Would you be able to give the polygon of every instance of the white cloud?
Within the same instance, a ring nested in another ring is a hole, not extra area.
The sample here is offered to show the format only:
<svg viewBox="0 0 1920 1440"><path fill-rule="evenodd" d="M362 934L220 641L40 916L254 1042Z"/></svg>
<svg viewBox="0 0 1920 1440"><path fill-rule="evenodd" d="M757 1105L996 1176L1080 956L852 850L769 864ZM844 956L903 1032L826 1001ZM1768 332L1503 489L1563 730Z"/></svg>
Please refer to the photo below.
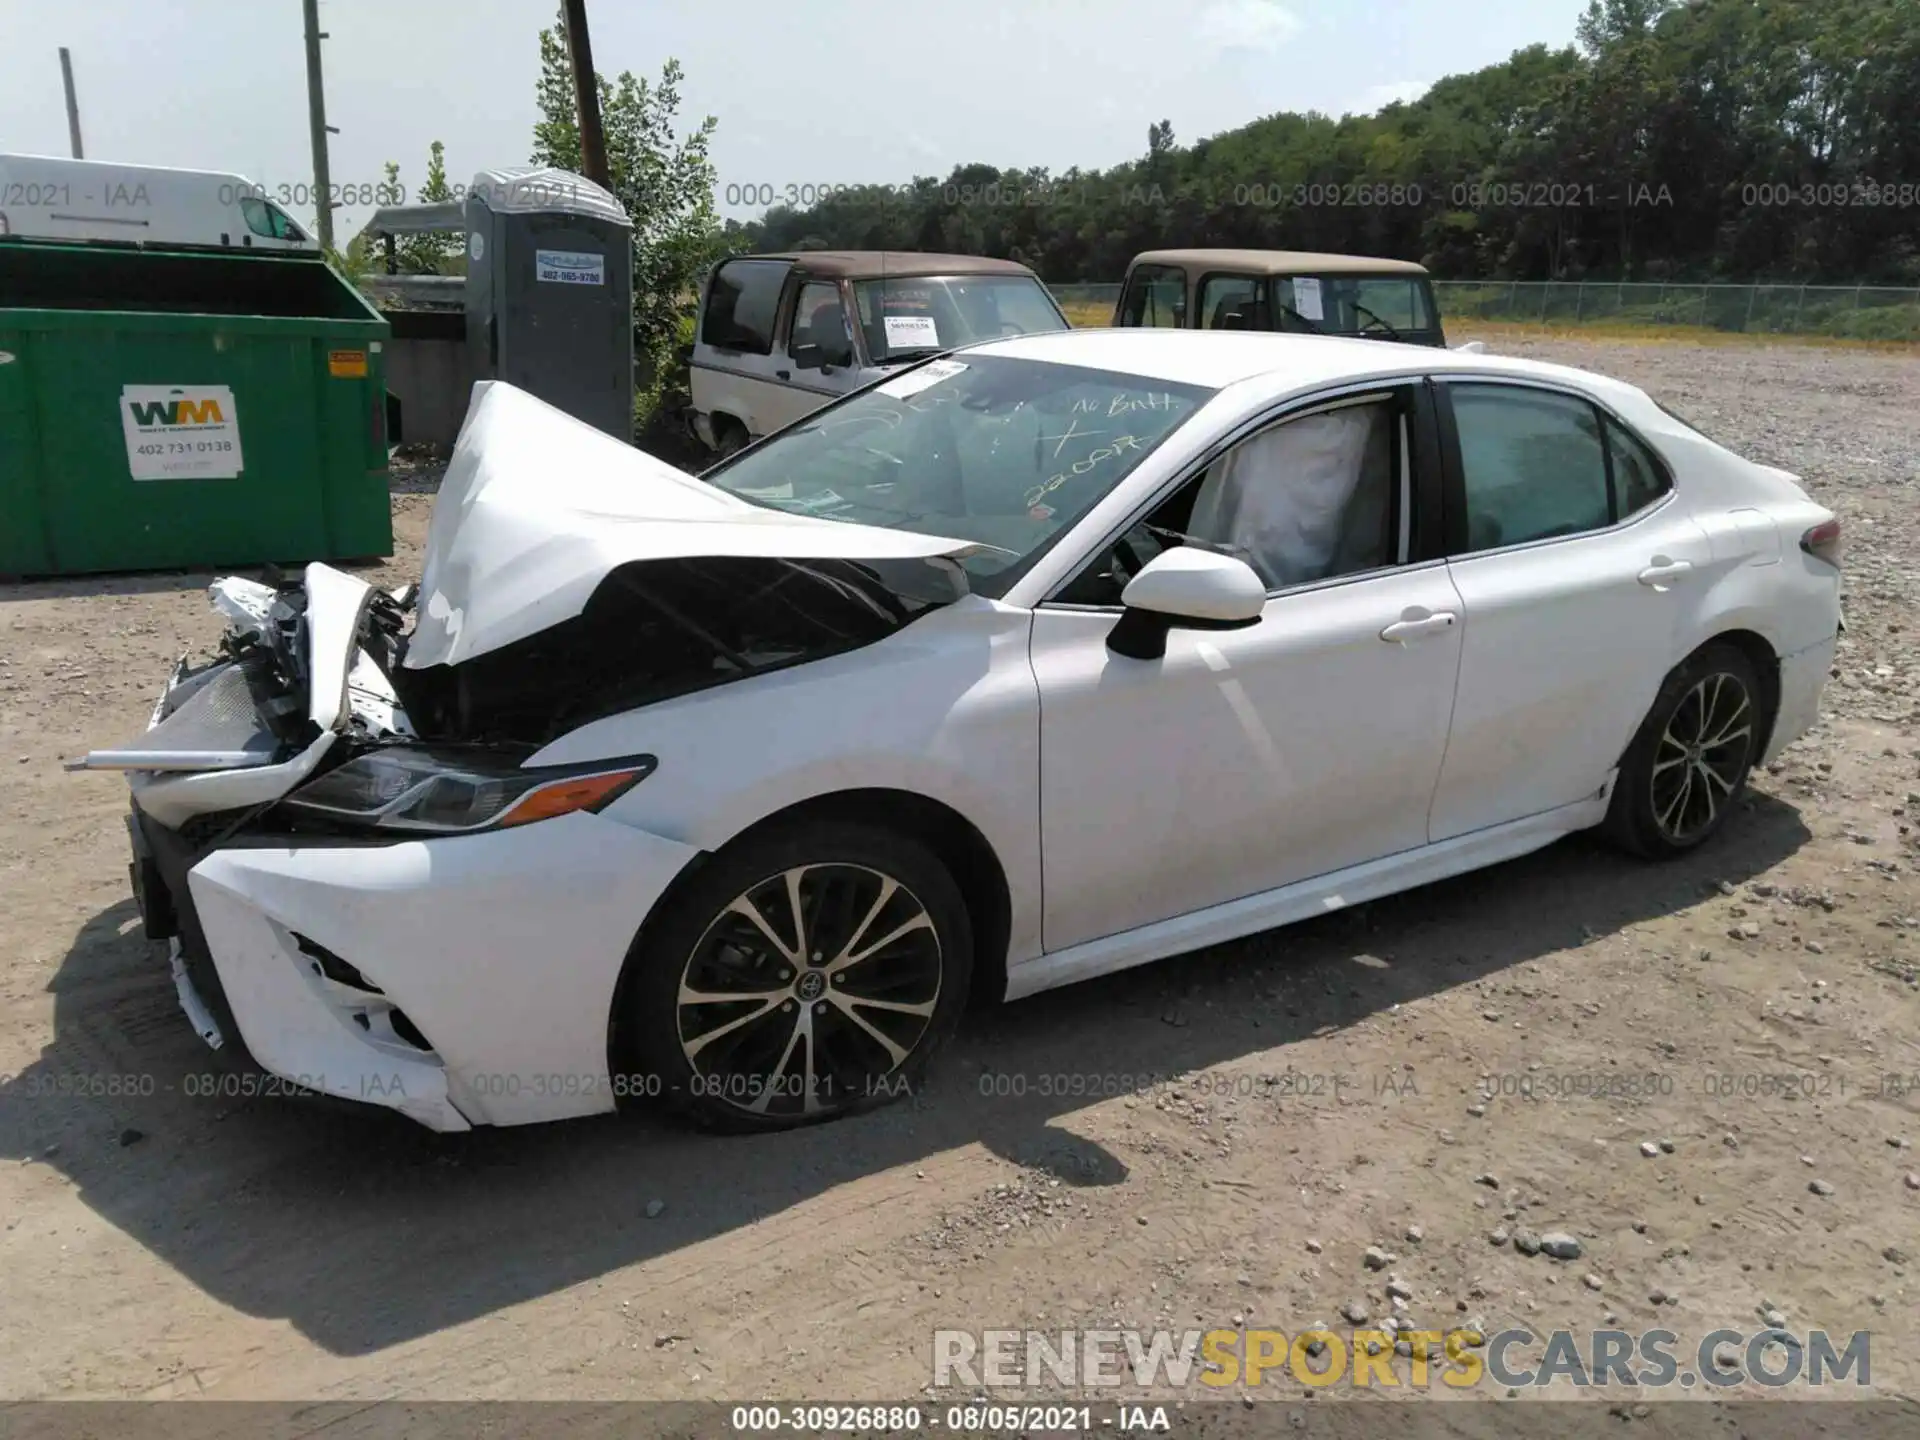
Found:
<svg viewBox="0 0 1920 1440"><path fill-rule="evenodd" d="M1352 108L1352 113L1371 114L1396 101L1410 102L1420 97L1431 87L1431 82L1420 80L1399 80L1368 86L1361 92Z"/></svg>
<svg viewBox="0 0 1920 1440"><path fill-rule="evenodd" d="M1271 52L1277 50L1301 28L1301 23L1293 13L1273 0L1218 0L1201 13L1196 33L1202 45L1219 50L1242 49Z"/></svg>

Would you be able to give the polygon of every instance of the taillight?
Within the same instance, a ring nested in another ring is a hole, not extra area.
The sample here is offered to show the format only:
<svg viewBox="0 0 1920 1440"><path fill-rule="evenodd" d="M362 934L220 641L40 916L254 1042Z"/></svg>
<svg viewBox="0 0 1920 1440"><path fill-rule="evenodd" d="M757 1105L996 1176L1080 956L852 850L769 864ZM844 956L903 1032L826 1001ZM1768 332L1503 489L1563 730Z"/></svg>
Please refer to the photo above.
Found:
<svg viewBox="0 0 1920 1440"><path fill-rule="evenodd" d="M1841 564L1842 544L1842 532L1840 520L1834 518L1808 529L1801 538L1800 544L1803 551L1827 563L1837 567Z"/></svg>

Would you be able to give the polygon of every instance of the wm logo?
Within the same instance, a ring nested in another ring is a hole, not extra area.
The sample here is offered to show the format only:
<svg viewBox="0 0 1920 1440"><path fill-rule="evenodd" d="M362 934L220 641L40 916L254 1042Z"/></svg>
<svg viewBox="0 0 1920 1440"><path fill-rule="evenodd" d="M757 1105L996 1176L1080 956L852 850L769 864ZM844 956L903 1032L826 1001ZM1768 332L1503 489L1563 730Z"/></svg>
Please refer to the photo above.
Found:
<svg viewBox="0 0 1920 1440"><path fill-rule="evenodd" d="M224 418L218 400L210 398L203 400L128 401L136 425L144 428L157 425L175 426L189 424L223 424Z"/></svg>

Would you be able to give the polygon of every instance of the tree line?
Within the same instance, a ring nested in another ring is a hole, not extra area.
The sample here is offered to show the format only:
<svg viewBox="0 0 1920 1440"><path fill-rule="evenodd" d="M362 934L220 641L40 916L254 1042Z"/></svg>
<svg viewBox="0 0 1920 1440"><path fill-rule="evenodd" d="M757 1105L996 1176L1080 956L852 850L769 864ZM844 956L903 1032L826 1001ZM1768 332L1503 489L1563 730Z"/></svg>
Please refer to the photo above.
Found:
<svg viewBox="0 0 1920 1440"><path fill-rule="evenodd" d="M1320 250L1420 259L1441 276L1527 279L1778 280L1920 284L1920 5L1914 0L1593 0L1567 47L1529 46L1498 65L1440 80L1422 97L1363 116L1283 111L1182 147L1167 120L1151 125L1144 155L1106 170L1011 168L975 163L899 185L839 187L808 206L775 205L754 222L728 222L721 237L728 250L831 248L957 251L1021 259L1052 283L1117 280L1133 253L1170 244Z"/></svg>
<svg viewBox="0 0 1920 1440"><path fill-rule="evenodd" d="M702 274L727 253L828 248L945 251L1017 258L1052 283L1115 281L1137 251L1173 245L1319 250L1420 259L1442 277L1518 279L1755 280L1920 285L1920 0L1593 0L1566 47L1529 46L1498 65L1440 80L1422 97L1358 117L1284 111L1183 147L1166 119L1150 125L1144 155L1106 170L1007 169L977 162L898 185L835 187L806 206L774 205L754 222L718 221L712 115L685 132L678 126L680 65L669 58L656 79L597 76L613 191L633 219L637 427L684 403L684 359ZM562 13L540 36L533 161L578 171L581 160ZM429 272L462 268L459 240L426 235L401 242L400 269ZM434 142L419 199L447 198L444 148ZM374 266L361 238L341 260L359 272Z"/></svg>

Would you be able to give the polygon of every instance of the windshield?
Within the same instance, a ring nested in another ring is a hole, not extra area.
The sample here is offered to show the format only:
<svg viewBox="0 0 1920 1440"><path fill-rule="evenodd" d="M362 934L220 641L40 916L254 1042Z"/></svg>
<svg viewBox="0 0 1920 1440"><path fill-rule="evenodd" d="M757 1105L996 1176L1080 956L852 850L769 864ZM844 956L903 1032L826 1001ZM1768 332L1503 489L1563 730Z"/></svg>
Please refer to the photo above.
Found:
<svg viewBox="0 0 1920 1440"><path fill-rule="evenodd" d="M1023 275L968 275L949 277L916 277L858 280L853 287L869 354L876 365L983 340L1069 328L1045 288L1034 278Z"/></svg>
<svg viewBox="0 0 1920 1440"><path fill-rule="evenodd" d="M1274 311L1281 330L1342 335L1370 335L1382 338L1411 337L1430 339L1438 328L1429 282L1420 275L1365 276L1331 275L1274 278Z"/></svg>
<svg viewBox="0 0 1920 1440"><path fill-rule="evenodd" d="M850 397L704 474L717 487L768 507L982 543L994 549L962 560L974 591L996 597L1062 532L1078 520L1214 392L1206 388L1036 361L971 354L931 361Z"/></svg>

